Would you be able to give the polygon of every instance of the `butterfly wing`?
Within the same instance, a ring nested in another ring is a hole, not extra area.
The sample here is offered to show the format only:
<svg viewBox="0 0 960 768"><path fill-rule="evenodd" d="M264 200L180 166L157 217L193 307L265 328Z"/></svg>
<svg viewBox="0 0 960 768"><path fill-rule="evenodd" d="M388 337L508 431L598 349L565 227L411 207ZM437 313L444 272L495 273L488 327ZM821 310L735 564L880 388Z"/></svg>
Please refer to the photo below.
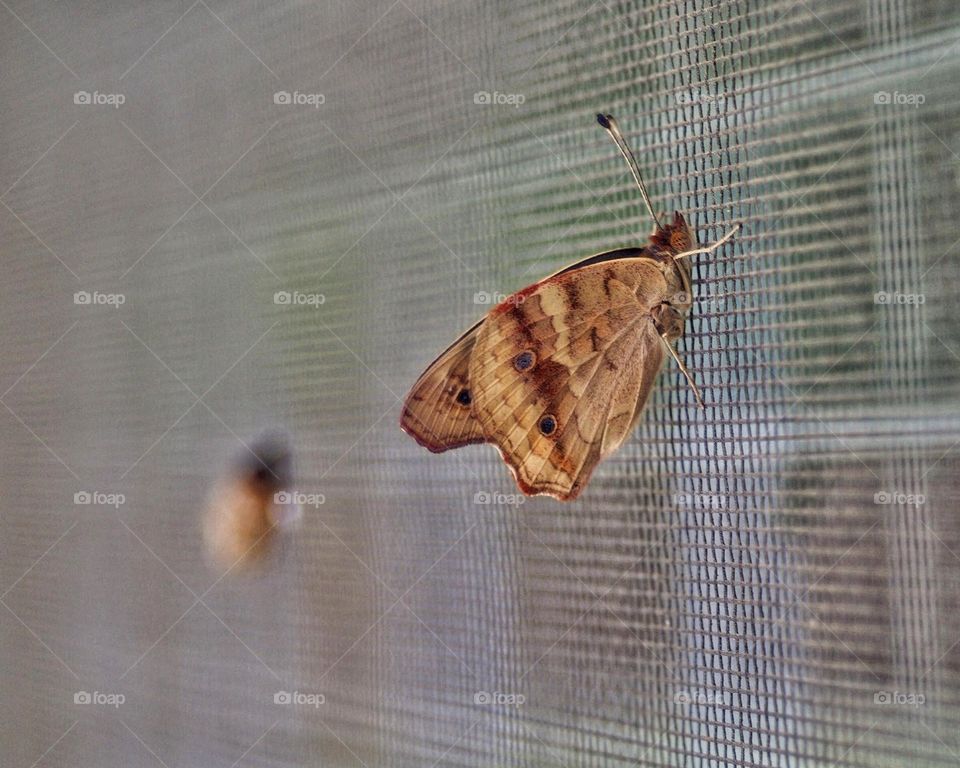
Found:
<svg viewBox="0 0 960 768"><path fill-rule="evenodd" d="M484 434L472 413L468 366L482 321L467 331L434 361L419 378L405 400L400 426L420 444L432 452L437 453L466 445L485 441Z"/></svg>
<svg viewBox="0 0 960 768"><path fill-rule="evenodd" d="M471 392L468 380L468 365L482 320L467 331L434 361L420 377L406 398L400 426L421 445L436 453L470 444L486 442L485 435L471 412L470 406L457 399L463 390ZM594 255L562 269L545 280L587 265L619 259L637 258L646 252L642 248L624 248Z"/></svg>
<svg viewBox="0 0 960 768"><path fill-rule="evenodd" d="M524 493L548 494L565 501L577 497L599 461L620 446L636 422L664 360L664 352L649 310L667 296L667 284L660 268L650 260L643 258L600 263L557 275L519 293L490 312L479 329L468 372L473 398L473 412L487 438L496 444Z"/></svg>

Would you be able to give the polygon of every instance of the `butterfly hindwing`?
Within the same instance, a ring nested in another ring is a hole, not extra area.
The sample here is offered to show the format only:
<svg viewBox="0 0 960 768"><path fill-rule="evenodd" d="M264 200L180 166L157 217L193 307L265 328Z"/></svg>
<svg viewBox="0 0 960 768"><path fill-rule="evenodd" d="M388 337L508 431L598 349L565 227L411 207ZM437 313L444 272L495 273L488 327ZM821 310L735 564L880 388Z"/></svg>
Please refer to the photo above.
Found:
<svg viewBox="0 0 960 768"><path fill-rule="evenodd" d="M622 444L637 419L664 359L662 345L649 310L666 297L667 285L660 267L648 258L633 258L595 264L557 275L526 289L492 310L479 329L469 367L474 414L487 439L497 445L525 494L547 493L564 500L576 497L599 461Z"/></svg>
<svg viewBox="0 0 960 768"><path fill-rule="evenodd" d="M469 361L482 323L478 323L466 332L435 360L420 377L406 398L400 425L421 445L436 453L474 443L484 442L485 438L479 424L473 416L471 404L472 396L468 376Z"/></svg>

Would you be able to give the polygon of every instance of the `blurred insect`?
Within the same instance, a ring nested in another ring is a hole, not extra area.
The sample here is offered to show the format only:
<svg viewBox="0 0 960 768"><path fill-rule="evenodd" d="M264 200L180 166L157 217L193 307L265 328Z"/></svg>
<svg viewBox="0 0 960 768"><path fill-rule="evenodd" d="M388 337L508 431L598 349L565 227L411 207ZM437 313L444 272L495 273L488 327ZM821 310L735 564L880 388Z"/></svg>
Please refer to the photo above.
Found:
<svg viewBox="0 0 960 768"><path fill-rule="evenodd" d="M216 483L209 496L203 516L203 532L208 555L217 567L226 569L245 568L263 561L274 544L278 527L290 518L293 511L282 504L289 495L283 491L291 485L292 457L286 436L274 433L259 437L250 447L237 456L227 473Z"/></svg>
<svg viewBox="0 0 960 768"><path fill-rule="evenodd" d="M638 420L667 355L673 358L702 408L701 395L673 345L683 333L685 318L692 305L690 256L713 252L737 233L739 224L711 245L700 246L694 231L679 212L664 224L656 214L634 158L613 116L600 114L596 118L614 142L630 168L655 227L646 244L608 251L586 258L506 298L437 358L414 384L404 404L400 426L431 452L440 452L474 443L493 443L512 472L520 489L528 495L547 494L566 501L577 497L597 464L623 444Z"/></svg>

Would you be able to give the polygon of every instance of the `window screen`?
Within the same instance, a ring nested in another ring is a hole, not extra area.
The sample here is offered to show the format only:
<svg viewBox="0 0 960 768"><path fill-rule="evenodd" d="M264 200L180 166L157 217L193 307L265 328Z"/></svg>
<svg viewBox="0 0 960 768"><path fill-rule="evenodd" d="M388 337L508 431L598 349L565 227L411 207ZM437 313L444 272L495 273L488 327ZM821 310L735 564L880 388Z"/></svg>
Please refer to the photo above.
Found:
<svg viewBox="0 0 960 768"><path fill-rule="evenodd" d="M0 297L0 738L5 766L936 766L960 761L960 558L956 197L960 180L960 8L945 0L378 2L37 2L0 1ZM705 411L669 360L635 433L572 504L519 496L504 465L487 445L431 456L397 428L402 398L422 369L495 300L587 254L644 242L652 224L622 162L592 115L612 111L634 147L658 210L685 212L703 243L744 222L734 242L694 262L695 300L679 351L705 395ZM224 573L205 562L199 510L226 466L262 429L286 429L295 452L296 489L314 497L257 573Z"/></svg>

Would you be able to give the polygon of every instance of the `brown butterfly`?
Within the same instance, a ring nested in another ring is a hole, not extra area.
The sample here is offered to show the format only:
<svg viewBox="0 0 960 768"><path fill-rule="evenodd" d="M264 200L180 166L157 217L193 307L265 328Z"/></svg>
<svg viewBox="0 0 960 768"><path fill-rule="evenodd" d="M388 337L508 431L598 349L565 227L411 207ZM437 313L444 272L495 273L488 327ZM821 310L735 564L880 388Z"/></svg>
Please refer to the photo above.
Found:
<svg viewBox="0 0 960 768"><path fill-rule="evenodd" d="M506 298L427 367L406 398L400 426L431 452L441 452L473 443L492 442L513 473L519 488L528 495L547 494L564 501L576 498L600 460L619 448L636 424L668 352L678 364L703 408L700 393L672 345L681 336L692 301L689 256L712 252L738 232L739 224L713 244L701 247L681 213L675 213L672 223L663 225L655 213L635 159L612 115L597 115L597 119L616 144L630 168L655 227L646 246L619 249L590 256Z"/></svg>

